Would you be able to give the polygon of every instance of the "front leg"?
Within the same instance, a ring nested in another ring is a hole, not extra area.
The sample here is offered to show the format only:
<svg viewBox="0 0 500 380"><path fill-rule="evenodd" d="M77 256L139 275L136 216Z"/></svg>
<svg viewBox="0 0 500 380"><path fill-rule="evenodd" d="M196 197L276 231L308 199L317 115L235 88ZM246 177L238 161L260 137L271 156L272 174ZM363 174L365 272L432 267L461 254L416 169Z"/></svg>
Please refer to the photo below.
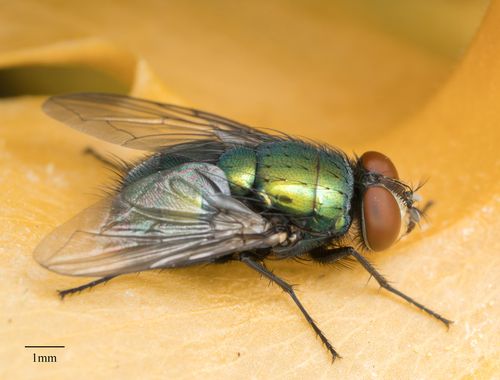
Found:
<svg viewBox="0 0 500 380"><path fill-rule="evenodd" d="M454 322L447 319L393 287L375 268L367 259L352 247L341 247L332 249L322 248L324 249L319 248L310 252L310 255L312 259L321 263L331 263L350 256L357 260L371 276L373 276L381 287L411 303L420 309L443 323L448 327Z"/></svg>
<svg viewBox="0 0 500 380"><path fill-rule="evenodd" d="M337 262L351 256L350 252L345 247L337 248L328 248L324 246L319 247L309 251L309 255L311 259L321 264L333 264Z"/></svg>

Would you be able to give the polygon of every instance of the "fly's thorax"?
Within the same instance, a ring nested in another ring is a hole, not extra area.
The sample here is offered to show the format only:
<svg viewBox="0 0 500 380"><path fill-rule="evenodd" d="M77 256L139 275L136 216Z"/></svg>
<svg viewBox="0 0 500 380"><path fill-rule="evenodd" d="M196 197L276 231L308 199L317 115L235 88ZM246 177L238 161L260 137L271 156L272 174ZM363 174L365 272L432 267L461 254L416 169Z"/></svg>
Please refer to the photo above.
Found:
<svg viewBox="0 0 500 380"><path fill-rule="evenodd" d="M281 211L294 215L309 215L312 211L316 180L316 168L317 154L306 145L288 142L277 142L260 145L257 150L257 174L255 184L256 188L270 204Z"/></svg>
<svg viewBox="0 0 500 380"><path fill-rule="evenodd" d="M325 219L324 227L329 229L338 234L342 234L347 231L351 223L351 203L354 191L354 177L352 168L347 158L343 155L336 152L328 151L320 151L318 173L318 179L316 189L316 212L320 220ZM333 224L328 225L328 221L332 221Z"/></svg>
<svg viewBox="0 0 500 380"><path fill-rule="evenodd" d="M351 200L353 192L353 172L349 162L341 153L301 142L293 141L283 141L263 144L256 149L257 162L254 187L266 202L275 209L290 215L297 224L312 231L323 232L328 231L334 235L341 235L349 228L351 220L350 215Z"/></svg>
<svg viewBox="0 0 500 380"><path fill-rule="evenodd" d="M256 173L257 159L255 150L247 147L237 147L227 151L220 156L217 164L224 172L228 180L232 195L245 195L253 188Z"/></svg>

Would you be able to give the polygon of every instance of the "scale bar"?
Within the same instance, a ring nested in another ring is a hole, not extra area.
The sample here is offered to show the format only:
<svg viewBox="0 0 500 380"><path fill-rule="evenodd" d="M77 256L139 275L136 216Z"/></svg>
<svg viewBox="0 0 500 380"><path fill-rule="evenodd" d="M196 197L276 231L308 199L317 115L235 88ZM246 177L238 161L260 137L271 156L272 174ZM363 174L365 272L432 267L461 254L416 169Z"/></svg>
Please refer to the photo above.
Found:
<svg viewBox="0 0 500 380"><path fill-rule="evenodd" d="M65 348L65 346L61 345L26 345L25 348Z"/></svg>

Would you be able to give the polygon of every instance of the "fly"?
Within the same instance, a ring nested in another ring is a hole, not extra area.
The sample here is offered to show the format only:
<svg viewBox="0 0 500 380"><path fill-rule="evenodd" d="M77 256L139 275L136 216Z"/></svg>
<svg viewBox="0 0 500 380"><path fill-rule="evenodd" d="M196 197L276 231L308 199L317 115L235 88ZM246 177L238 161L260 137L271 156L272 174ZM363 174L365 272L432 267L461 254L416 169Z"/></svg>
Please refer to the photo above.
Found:
<svg viewBox="0 0 500 380"><path fill-rule="evenodd" d="M45 268L64 275L98 277L95 281L59 292L61 297L89 288L123 274L150 270L238 260L281 287L292 299L334 359L340 356L297 297L292 286L269 270L264 263L266 259L298 259L330 264L347 259L356 260L382 287L412 304L448 327L452 322L393 287L360 252L385 250L414 229L424 209L417 208L419 197L412 188L400 180L394 163L382 153L368 152L354 159L328 145L308 142L277 132L270 134L214 114L190 108L118 95L95 93L78 93L48 98L43 107L48 115L78 130L115 144L152 153L136 165L124 167L122 180L114 193L80 213L45 237L35 250L34 257Z"/></svg>

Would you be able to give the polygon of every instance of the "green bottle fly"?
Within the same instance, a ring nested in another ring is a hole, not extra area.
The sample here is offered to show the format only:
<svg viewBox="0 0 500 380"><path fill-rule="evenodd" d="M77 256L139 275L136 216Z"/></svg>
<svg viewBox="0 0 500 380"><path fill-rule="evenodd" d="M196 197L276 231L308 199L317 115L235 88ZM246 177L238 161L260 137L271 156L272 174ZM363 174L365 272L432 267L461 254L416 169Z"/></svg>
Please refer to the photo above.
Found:
<svg viewBox="0 0 500 380"><path fill-rule="evenodd" d="M270 134L218 115L195 109L113 94L83 93L51 97L43 106L46 113L78 130L123 147L151 152L149 156L134 165L119 165L107 162L122 174L121 181L107 198L86 209L43 239L34 252L35 259L46 268L65 275L99 277L92 282L58 292L61 298L127 273L231 261L242 263L282 288L292 299L334 359L340 356L297 297L293 287L266 267L267 259L293 259L331 265L345 259L355 260L385 289L402 298L449 327L452 322L392 286L360 252L384 250L415 228L427 206L420 209L414 204L420 200L411 187L402 182L392 161L380 152L368 152L351 161L343 152L321 144L315 144L278 133Z"/></svg>

